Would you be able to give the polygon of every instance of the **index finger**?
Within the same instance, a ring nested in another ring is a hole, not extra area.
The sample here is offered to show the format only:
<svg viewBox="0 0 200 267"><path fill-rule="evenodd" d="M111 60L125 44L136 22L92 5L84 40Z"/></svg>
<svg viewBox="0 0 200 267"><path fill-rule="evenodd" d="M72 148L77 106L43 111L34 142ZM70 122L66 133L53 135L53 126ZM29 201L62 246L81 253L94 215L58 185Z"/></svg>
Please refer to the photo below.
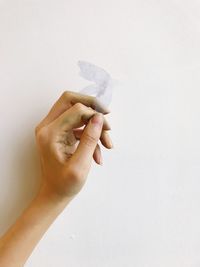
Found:
<svg viewBox="0 0 200 267"><path fill-rule="evenodd" d="M108 108L103 105L97 98L89 95L81 94L76 92L66 91L66 93L71 99L71 103L74 104L79 103L79 102L85 105L86 106L90 107L98 112L103 113L104 115L109 113L110 112Z"/></svg>
<svg viewBox="0 0 200 267"><path fill-rule="evenodd" d="M96 97L91 96L70 91L64 91L60 97L55 103L52 107L47 115L40 123L37 128L40 128L50 123L60 116L61 114L70 108L75 104L77 103L81 103L87 106L92 108L98 112L105 114L108 114L110 111L104 106L100 103Z"/></svg>

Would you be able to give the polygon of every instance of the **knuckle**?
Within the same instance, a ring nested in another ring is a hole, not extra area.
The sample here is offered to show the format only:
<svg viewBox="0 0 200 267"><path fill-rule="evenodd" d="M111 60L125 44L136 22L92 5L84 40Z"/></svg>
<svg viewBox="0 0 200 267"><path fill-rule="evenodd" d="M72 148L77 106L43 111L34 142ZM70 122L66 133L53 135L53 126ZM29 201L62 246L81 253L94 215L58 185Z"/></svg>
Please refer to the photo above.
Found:
<svg viewBox="0 0 200 267"><path fill-rule="evenodd" d="M63 92L61 96L62 97L60 98L69 99L70 93L70 91L67 91L67 90Z"/></svg>
<svg viewBox="0 0 200 267"><path fill-rule="evenodd" d="M81 103L79 102L75 104L74 103L74 107L77 112L83 112L85 110L85 106Z"/></svg>
<svg viewBox="0 0 200 267"><path fill-rule="evenodd" d="M38 128L36 126L37 129L35 133L36 133L36 138L39 144L42 144L46 143L48 137L48 133L46 127Z"/></svg>

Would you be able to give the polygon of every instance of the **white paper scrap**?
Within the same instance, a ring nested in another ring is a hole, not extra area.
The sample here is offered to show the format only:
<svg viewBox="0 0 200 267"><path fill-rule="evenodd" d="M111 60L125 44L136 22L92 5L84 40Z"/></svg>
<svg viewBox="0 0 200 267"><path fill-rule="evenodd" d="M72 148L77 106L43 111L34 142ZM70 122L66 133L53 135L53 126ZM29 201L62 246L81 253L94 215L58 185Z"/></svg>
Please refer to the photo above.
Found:
<svg viewBox="0 0 200 267"><path fill-rule="evenodd" d="M85 61L78 61L78 65L80 69L80 75L87 80L94 82L88 86L85 87L81 90L80 91L81 93L95 96L105 107L108 107L111 101L112 97L113 86L114 84L113 80L109 74L103 69L95 65Z"/></svg>

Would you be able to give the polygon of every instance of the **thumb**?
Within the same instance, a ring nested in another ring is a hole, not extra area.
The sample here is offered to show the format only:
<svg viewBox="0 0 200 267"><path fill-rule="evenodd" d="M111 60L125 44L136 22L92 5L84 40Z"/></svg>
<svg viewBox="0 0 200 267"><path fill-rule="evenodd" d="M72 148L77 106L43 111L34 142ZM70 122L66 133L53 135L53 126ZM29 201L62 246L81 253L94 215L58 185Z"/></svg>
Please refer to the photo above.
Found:
<svg viewBox="0 0 200 267"><path fill-rule="evenodd" d="M100 113L95 113L95 115L91 118L89 122L85 128L82 135L80 139L80 142L72 158L76 164L85 170L89 169L92 161L94 152L98 142L101 135L103 124L103 115Z"/></svg>

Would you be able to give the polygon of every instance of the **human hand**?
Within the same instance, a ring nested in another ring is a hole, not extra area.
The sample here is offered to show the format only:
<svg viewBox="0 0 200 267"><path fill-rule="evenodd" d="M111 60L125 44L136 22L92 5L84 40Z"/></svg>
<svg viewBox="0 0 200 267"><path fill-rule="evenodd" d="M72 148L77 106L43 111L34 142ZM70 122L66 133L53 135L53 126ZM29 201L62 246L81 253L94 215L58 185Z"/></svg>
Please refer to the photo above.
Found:
<svg viewBox="0 0 200 267"><path fill-rule="evenodd" d="M101 162L101 150L98 143L99 139L104 146L108 148L113 147L107 131L111 129L103 114L110 113L98 103L97 99L93 97L67 91L63 93L56 103L53 106L47 115L39 124L35 129L36 141L38 148L41 162L42 176L42 181L40 190L36 196L16 221L0 239L0 267L13 266L18 267L23 266L39 241L49 227L66 206L81 189L85 182L92 162L92 157L99 165ZM80 128L85 125L84 129Z"/></svg>
<svg viewBox="0 0 200 267"><path fill-rule="evenodd" d="M110 127L104 115L109 113L109 111L99 103L95 97L85 95L69 91L65 91L51 109L47 115L39 124L35 130L36 140L40 156L42 173L42 186L52 195L60 198L73 198L81 189L85 182L91 166L92 158L94 159L97 164L102 164L102 159L100 146L98 143L99 139L104 146L109 149L112 148L112 143L108 133ZM84 129L80 128L85 125Z"/></svg>

